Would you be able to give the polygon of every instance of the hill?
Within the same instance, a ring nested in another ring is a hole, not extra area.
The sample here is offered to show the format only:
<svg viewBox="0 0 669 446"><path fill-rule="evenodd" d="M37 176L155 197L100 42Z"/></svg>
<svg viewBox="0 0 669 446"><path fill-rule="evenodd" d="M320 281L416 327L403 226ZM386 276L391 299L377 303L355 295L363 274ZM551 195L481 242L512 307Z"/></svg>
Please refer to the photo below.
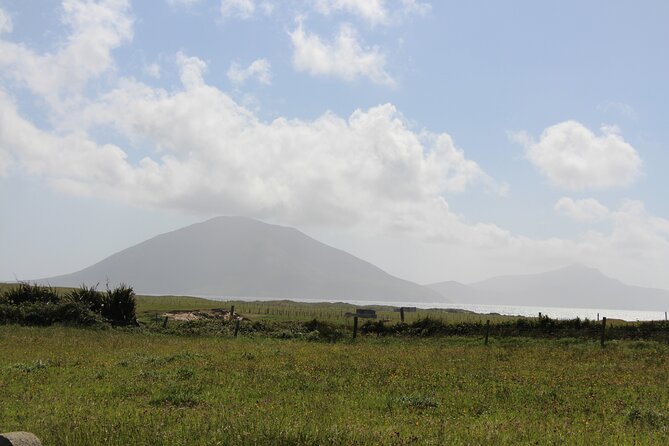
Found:
<svg viewBox="0 0 669 446"><path fill-rule="evenodd" d="M468 285L459 284L455 282L440 282L428 286L453 302L464 303L538 306L590 308L631 309L665 311L669 308L669 291L665 290L632 286L606 276L596 269L578 265L572 265L560 269L538 274L501 276Z"/></svg>
<svg viewBox="0 0 669 446"><path fill-rule="evenodd" d="M292 228L264 223L256 220L240 217L218 217L210 220L157 236L115 254L94 265L74 273L40 280L56 286L71 286L109 282L113 284L124 282L133 286L138 293L277 298L290 298L336 300L344 299L353 300L444 302L445 298L429 288L391 276L375 266L352 255L319 242Z"/></svg>

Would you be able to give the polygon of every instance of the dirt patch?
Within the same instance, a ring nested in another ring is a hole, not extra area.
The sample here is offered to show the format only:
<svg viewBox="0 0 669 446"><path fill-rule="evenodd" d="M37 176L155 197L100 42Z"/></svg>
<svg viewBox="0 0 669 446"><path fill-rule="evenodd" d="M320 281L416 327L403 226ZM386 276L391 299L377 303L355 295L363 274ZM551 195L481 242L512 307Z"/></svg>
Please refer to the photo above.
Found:
<svg viewBox="0 0 669 446"><path fill-rule="evenodd" d="M212 309L210 310L195 310L191 311L187 310L175 310L167 312L163 316L175 321L192 321L206 319L216 319L226 321L233 319L247 319L242 316L235 313L231 315L229 310L221 309Z"/></svg>

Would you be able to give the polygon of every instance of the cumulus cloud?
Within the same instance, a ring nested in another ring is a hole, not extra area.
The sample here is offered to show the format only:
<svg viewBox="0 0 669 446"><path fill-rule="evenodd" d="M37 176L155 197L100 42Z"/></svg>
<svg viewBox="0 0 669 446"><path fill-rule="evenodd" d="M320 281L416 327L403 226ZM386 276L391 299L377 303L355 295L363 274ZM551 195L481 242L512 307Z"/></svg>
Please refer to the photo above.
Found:
<svg viewBox="0 0 669 446"><path fill-rule="evenodd" d="M234 84L241 84L250 78L256 78L258 82L267 85L271 84L271 64L265 59L257 59L251 63L248 67L243 68L237 63L233 62L227 72L228 77Z"/></svg>
<svg viewBox="0 0 669 446"><path fill-rule="evenodd" d="M161 76L161 72L162 70L160 65L156 63L152 63L147 65L144 67L144 72L146 75L156 79L159 79Z"/></svg>
<svg viewBox="0 0 669 446"><path fill-rule="evenodd" d="M596 200L592 198L577 200L567 197L563 197L555 204L555 210L560 214L570 218L576 221L584 222L601 221L609 216L609 209Z"/></svg>
<svg viewBox="0 0 669 446"><path fill-rule="evenodd" d="M195 66L199 73L203 68L199 60L181 55L182 59L189 62L182 66L185 90L171 93L129 80L86 110L82 119L91 126L110 125L133 141L150 141L162 155L159 160L146 160L144 165L134 167L134 174L126 181L129 197L137 197L136 189L146 189L146 196L167 206L212 212L238 213L293 222L335 222L346 225L356 224L375 211L380 219L396 214L412 214L409 209L422 203L441 202L441 194L463 191L473 183L492 181L476 163L467 159L447 134L417 134L411 130L399 112L391 104L355 111L347 119L328 113L312 121L281 119L265 123L216 88L184 75ZM149 170L154 181L139 185L133 178L146 178Z"/></svg>
<svg viewBox="0 0 669 446"><path fill-rule="evenodd" d="M373 24L385 24L389 20L387 11L383 0L318 0L315 6L316 10L323 14L328 15L335 11L342 10L357 15Z"/></svg>
<svg viewBox="0 0 669 446"><path fill-rule="evenodd" d="M393 1L389 2L385 0L317 0L314 5L315 10L320 13L325 15L329 15L335 12L345 12L356 16L366 21L372 25L388 25L399 21L404 17L408 15L425 15L431 8L430 4L420 2L416 0L407 0Z"/></svg>
<svg viewBox="0 0 669 446"><path fill-rule="evenodd" d="M525 146L527 158L556 186L571 190L596 189L608 189L630 185L640 174L642 161L635 148L625 141L616 127L602 126L601 130L602 134L598 136L577 121L566 121L547 128L543 132L538 142L525 132L511 134L512 138Z"/></svg>
<svg viewBox="0 0 669 446"><path fill-rule="evenodd" d="M332 76L348 81L352 81L364 77L379 85L394 86L395 82L385 69L385 56L377 47L363 48L360 43L355 29L349 25L342 25L337 35L332 42L324 42L318 35L305 31L302 20L298 18L298 27L290 33L293 49L293 65L296 70L315 75Z"/></svg>
<svg viewBox="0 0 669 446"><path fill-rule="evenodd" d="M248 19L253 16L256 9L256 6L254 0L222 0L220 6L220 13L224 18L233 17L244 19Z"/></svg>
<svg viewBox="0 0 669 446"><path fill-rule="evenodd" d="M0 35L4 33L11 33L13 29L13 23L9 14L2 9L0 7Z"/></svg>
<svg viewBox="0 0 669 446"><path fill-rule="evenodd" d="M79 94L89 80L97 77L114 66L114 62L111 51L132 38L133 33L129 2L125 0L105 0L98 2L75 0L64 0L63 5L63 23L71 29L70 34L54 53L38 54L21 44L0 40L0 70L3 76L8 76L24 85L35 93L51 101L53 106L65 94Z"/></svg>
<svg viewBox="0 0 669 446"><path fill-rule="evenodd" d="M204 85L204 81L203 77L205 70L206 72L207 65L204 61L196 57L190 57L179 51L176 56L177 65L179 66L181 82L186 89L195 89Z"/></svg>

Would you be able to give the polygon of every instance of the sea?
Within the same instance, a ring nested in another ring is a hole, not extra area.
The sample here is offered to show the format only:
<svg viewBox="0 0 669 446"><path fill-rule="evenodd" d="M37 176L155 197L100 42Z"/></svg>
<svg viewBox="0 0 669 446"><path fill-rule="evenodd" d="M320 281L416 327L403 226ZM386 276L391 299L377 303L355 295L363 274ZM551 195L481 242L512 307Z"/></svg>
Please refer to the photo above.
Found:
<svg viewBox="0 0 669 446"><path fill-rule="evenodd" d="M555 319L573 319L577 318L594 320L598 320L604 317L608 319L618 319L628 321L640 321L667 320L667 313L663 311L625 310L619 309L550 307L532 306L498 305L469 304L422 302L397 302L345 300L336 301L360 306L383 305L398 307L414 307L422 309L438 308L443 309L460 309L474 312L480 314L496 314L513 316L536 317L540 314ZM216 300L260 301L281 300L281 299L238 297L213 298L207 297ZM323 300L309 299L294 299L288 299L295 302L313 303L324 302Z"/></svg>

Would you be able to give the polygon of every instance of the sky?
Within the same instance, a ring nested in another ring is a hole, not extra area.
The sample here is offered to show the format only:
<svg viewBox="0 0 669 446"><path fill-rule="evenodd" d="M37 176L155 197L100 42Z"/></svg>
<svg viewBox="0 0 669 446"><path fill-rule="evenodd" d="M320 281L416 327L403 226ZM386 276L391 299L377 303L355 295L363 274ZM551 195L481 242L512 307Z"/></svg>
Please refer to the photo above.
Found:
<svg viewBox="0 0 669 446"><path fill-rule="evenodd" d="M0 1L0 280L27 280L74 272L147 238L219 215L240 215L297 228L319 240L370 261L390 273L420 283L455 280L467 283L498 275L541 272L575 263L587 265L629 284L669 289L669 113L669 3L665 1L564 1L290 0L68 0Z"/></svg>

